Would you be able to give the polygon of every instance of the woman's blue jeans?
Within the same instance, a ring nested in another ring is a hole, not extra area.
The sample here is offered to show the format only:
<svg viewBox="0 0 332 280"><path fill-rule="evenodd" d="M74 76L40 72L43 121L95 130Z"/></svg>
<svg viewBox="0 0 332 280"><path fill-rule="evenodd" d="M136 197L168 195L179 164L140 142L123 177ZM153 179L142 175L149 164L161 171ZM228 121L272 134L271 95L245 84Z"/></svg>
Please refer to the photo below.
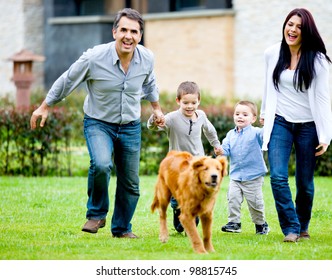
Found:
<svg viewBox="0 0 332 280"><path fill-rule="evenodd" d="M283 117L276 115L270 141L268 148L268 157L270 168L271 185L281 229L284 235L291 233L297 234L308 230L314 198L314 171L316 162L315 149L318 145L318 139L316 129L314 122L300 123L293 123L286 121ZM296 186L295 207L292 199L292 195L288 180L288 165L293 146L294 146L296 162L296 172L295 176L296 182Z"/></svg>
<svg viewBox="0 0 332 280"><path fill-rule="evenodd" d="M134 121L124 125L112 124L91 118L86 115L84 119L84 133L90 157L90 166L88 174L88 192L87 211L86 215L87 219L105 219L109 209L109 197L108 190L111 172L114 161L115 171L117 176L114 209L111 225L111 231L115 235L131 232L131 221L137 205L139 197L139 169L141 138L141 127L140 120Z"/></svg>

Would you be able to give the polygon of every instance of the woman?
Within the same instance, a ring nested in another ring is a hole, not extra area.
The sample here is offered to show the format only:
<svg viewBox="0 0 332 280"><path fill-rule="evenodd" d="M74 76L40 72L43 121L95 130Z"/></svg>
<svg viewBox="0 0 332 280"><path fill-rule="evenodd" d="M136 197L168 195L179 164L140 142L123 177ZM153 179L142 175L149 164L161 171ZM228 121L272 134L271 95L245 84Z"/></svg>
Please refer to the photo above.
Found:
<svg viewBox="0 0 332 280"><path fill-rule="evenodd" d="M310 12L303 8L292 10L286 18L282 28L283 35L282 42L268 48L265 52L265 86L261 112L261 123L264 124L263 150L268 150L268 156L272 189L281 229L285 237L283 242L296 242L300 238L310 239L308 229L311 216L314 194L314 173L316 158L326 152L332 137L332 125L331 103L329 89L329 65L331 61L327 54L325 46ZM296 196L294 205L288 181L288 164L293 145L296 157Z"/></svg>

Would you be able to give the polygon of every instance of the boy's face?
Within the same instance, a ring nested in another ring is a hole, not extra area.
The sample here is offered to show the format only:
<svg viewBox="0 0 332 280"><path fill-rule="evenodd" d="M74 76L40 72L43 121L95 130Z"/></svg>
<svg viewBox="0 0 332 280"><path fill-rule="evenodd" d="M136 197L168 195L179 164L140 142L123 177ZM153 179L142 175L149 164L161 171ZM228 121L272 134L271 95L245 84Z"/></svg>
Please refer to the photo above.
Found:
<svg viewBox="0 0 332 280"><path fill-rule="evenodd" d="M196 111L200 103L200 101L198 95L199 94L183 94L180 100L177 97L176 101L179 106L180 106L181 113L185 116L189 118L191 118L195 115L195 111Z"/></svg>
<svg viewBox="0 0 332 280"><path fill-rule="evenodd" d="M233 116L235 125L236 125L238 129L242 129L255 122L256 120L256 115L255 117L250 107L248 106L239 104L239 105L236 106Z"/></svg>

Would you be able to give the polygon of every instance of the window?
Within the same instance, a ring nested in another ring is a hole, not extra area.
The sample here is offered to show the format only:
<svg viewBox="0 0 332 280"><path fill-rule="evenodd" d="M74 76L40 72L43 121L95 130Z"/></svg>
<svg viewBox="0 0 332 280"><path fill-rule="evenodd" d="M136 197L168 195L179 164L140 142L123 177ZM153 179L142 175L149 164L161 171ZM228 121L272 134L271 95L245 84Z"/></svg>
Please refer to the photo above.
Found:
<svg viewBox="0 0 332 280"><path fill-rule="evenodd" d="M189 10L193 10L202 9L206 7L206 0L174 0L172 1L171 2L171 11L178 11Z"/></svg>
<svg viewBox="0 0 332 280"><path fill-rule="evenodd" d="M233 7L232 2L232 0L169 0L169 5L170 11L182 11L189 10L208 9L229 9Z"/></svg>
<svg viewBox="0 0 332 280"><path fill-rule="evenodd" d="M75 0L77 9L78 15L103 15L104 13L104 0Z"/></svg>
<svg viewBox="0 0 332 280"><path fill-rule="evenodd" d="M54 8L53 15L55 17L76 16L97 15L102 15L105 13L104 10L104 0L53 0L53 10ZM52 1L47 1L50 2Z"/></svg>

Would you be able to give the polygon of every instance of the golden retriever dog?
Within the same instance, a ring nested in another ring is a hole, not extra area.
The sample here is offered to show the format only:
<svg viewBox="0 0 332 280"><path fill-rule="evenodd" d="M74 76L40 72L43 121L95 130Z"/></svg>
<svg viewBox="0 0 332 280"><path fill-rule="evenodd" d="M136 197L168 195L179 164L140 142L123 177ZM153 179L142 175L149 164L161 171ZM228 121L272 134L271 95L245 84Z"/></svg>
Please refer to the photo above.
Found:
<svg viewBox="0 0 332 280"><path fill-rule="evenodd" d="M226 157L220 157L216 159L206 156L195 157L187 152L170 151L160 164L154 197L151 207L152 213L158 208L160 217L160 233L159 238L163 243L167 242L169 236L168 231L166 218L167 216L166 211L172 195L177 200L181 213L179 219L191 241L194 251L198 253L205 253L214 251L211 238L212 234L212 226L213 210L223 177L227 175L227 169L228 163ZM203 242L200 237L196 225L195 220L196 216L200 216L203 234Z"/></svg>

